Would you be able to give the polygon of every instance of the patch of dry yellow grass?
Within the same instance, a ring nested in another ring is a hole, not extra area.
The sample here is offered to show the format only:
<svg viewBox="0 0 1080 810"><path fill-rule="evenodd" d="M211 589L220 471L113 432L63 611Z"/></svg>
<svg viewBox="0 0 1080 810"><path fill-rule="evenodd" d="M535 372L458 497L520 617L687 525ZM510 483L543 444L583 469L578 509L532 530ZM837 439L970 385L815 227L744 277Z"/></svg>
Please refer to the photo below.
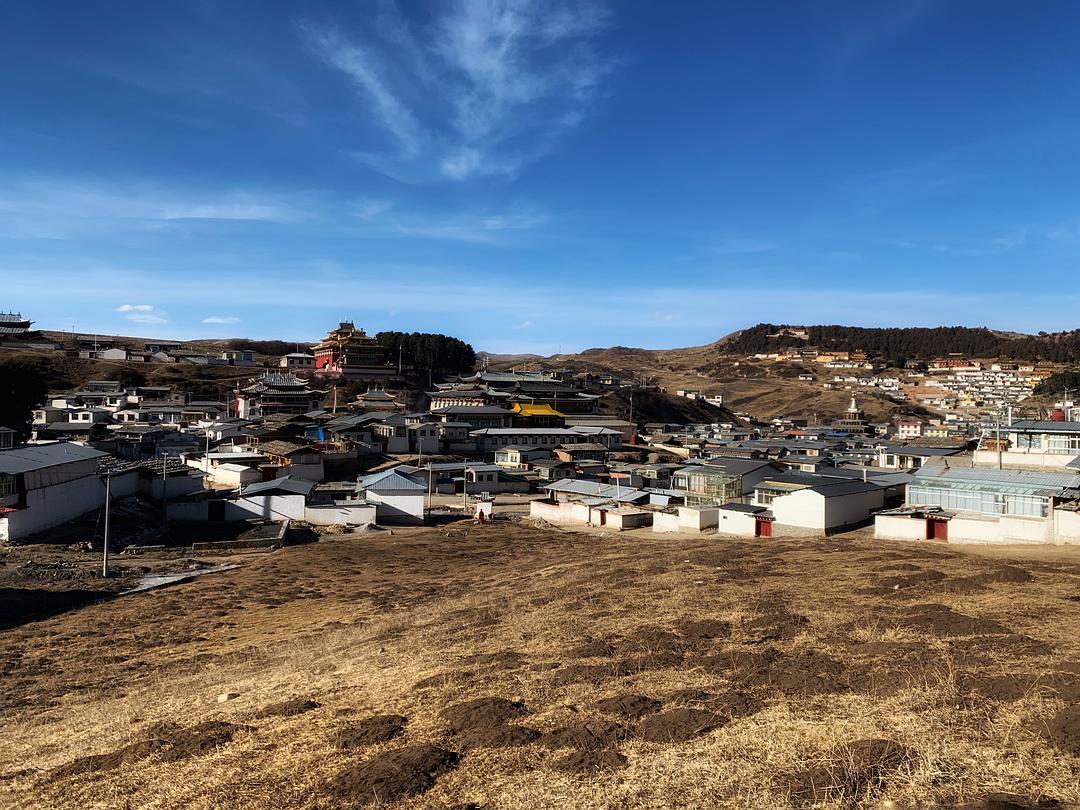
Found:
<svg viewBox="0 0 1080 810"><path fill-rule="evenodd" d="M471 802L502 808L631 807L782 807L788 804L788 777L815 764L828 764L837 747L858 739L888 738L917 753L893 777L883 795L844 797L846 801L953 802L1001 790L1080 803L1077 759L1047 745L1036 726L1064 705L1053 693L1035 688L1016 701L970 705L957 690L957 673L972 668L947 642L898 624L892 611L920 602L940 603L1055 644L1051 657L994 660L995 671L1051 670L1063 659L1078 660L1077 609L1062 598L1063 574L1040 572L1033 583L999 584L977 594L930 593L910 603L857 595L856 590L877 575L879 548L867 543L837 556L816 543L774 543L770 551L786 574L762 580L723 581L708 554L724 547L715 539L605 538L495 526L472 540L456 542L454 558L433 549L425 567L424 544L442 544L439 532L416 532L399 539L342 538L282 552L277 561L254 562L282 575L288 555L309 560L303 576L335 578L343 549L354 543L384 543L385 557L338 592L269 609L250 604L227 617L236 626L204 632L206 640L159 651L124 647L153 674L124 685L65 693L65 681L42 678L34 711L6 713L0 737L0 803L28 807L316 807L327 781L357 759L399 746L400 739L360 753L335 750L332 733L346 721L384 712L406 715L408 741L448 742L440 711L455 702L488 695L524 701L530 714L520 722L542 731L599 715L590 705L600 698L632 692L660 698L677 689L699 688L716 693L738 686L688 656L682 666L612 676L603 683L558 684L544 665L566 662L564 652L587 637L624 638L643 628L672 629L680 619L709 617L733 623L734 638L714 641L711 650L760 648L738 634L764 598L811 619L800 634L768 644L792 656L809 650L845 659L852 644L877 643L919 644L948 665L902 691L882 696L856 692L805 697L765 694L765 709L684 743L659 744L633 738L619 747L629 762L624 770L590 775L567 774L553 769L554 753L538 747L473 750L427 794L400 803L405 808L455 806ZM82 754L108 752L140 738L148 726L165 720L191 725L211 717L252 727L205 756L173 763L150 760L114 771L54 781L49 771ZM39 625L71 628L97 620L101 611L128 609L131 621L184 623L184 616L157 617L130 602L92 607ZM313 697L322 707L299 716L257 719L257 710L288 697ZM370 594L446 581L448 596L435 586L415 601L390 607ZM918 563L960 576L971 571L971 560L942 553ZM522 655L520 667L469 662L470 655L510 650ZM207 579L173 591L180 601L219 586ZM187 663L196 649L232 651L194 666ZM414 683L450 672L451 681L419 690ZM339 554L323 571L315 561L331 548ZM240 697L218 704L217 695L229 691ZM399 542L412 544L399 565ZM219 576L245 578L243 570ZM164 598L150 595L143 608Z"/></svg>

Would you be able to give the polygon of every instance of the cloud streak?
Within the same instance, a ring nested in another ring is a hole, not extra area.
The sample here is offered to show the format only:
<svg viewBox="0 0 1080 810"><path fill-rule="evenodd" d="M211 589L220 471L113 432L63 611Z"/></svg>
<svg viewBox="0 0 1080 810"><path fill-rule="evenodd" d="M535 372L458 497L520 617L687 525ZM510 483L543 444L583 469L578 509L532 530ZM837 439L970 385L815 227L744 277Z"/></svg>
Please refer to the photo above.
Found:
<svg viewBox="0 0 1080 810"><path fill-rule="evenodd" d="M178 227L199 221L258 222L280 224L294 224L309 221L313 215L307 210L276 196L239 190L205 192L165 189L143 184L102 183L61 178L39 178L32 180L9 182L6 193L0 192L0 236L67 239L113 227L151 229Z"/></svg>
<svg viewBox="0 0 1080 810"><path fill-rule="evenodd" d="M509 175L551 150L563 134L580 124L594 107L604 78L613 68L616 60L602 53L597 41L609 24L609 14L594 0L570 3L565 0L462 0L437 6L442 12L421 32L417 32L391 3L384 3L366 28L346 33L334 25L303 21L297 26L305 43L316 57L346 78L389 141L383 147L356 149L356 157L395 179L421 183L440 177L458 181L480 176Z"/></svg>

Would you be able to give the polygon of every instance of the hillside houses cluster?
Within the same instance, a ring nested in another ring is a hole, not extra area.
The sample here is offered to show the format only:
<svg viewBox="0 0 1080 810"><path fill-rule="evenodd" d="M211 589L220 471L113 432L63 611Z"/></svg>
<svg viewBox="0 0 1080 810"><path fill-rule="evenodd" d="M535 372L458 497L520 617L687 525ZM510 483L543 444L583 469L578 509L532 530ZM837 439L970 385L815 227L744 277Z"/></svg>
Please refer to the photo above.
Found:
<svg viewBox="0 0 1080 810"><path fill-rule="evenodd" d="M300 521L317 526L423 523L434 506L490 513L500 497L548 523L669 532L703 532L759 538L830 534L868 526L883 539L1018 542L1080 542L1080 421L1080 410L1067 400L1048 421L952 414L872 420L852 397L847 410L823 424L800 418L693 423L634 422L602 411L604 392L632 384L609 375L564 371L479 371L429 383L425 390L407 391L393 374L346 399L340 379L366 380L366 370L388 368L374 340L345 321L309 354L285 354L275 368L251 369L215 400L201 400L177 387L94 380L71 392L54 394L34 410L29 442L16 444L13 431L0 429L0 540L25 538L102 507L107 484L112 497L155 499L172 522ZM957 358L905 376L834 375L834 383L910 397L914 389L933 389L981 406L1016 400L1015 379L1038 379L1037 368L999 363L987 369ZM815 363L864 363L859 353L815 353ZM720 403L721 395L683 389L681 396ZM244 367L247 357L234 352L226 361ZM171 343L152 346L168 354Z"/></svg>

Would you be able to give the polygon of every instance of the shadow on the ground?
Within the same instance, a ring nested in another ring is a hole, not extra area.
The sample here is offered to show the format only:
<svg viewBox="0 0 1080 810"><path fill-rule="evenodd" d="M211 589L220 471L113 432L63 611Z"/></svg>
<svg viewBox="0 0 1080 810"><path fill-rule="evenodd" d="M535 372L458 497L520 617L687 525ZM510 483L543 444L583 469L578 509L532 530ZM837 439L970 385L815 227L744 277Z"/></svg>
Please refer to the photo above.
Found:
<svg viewBox="0 0 1080 810"><path fill-rule="evenodd" d="M10 588L0 588L0 630L5 630L20 626L26 623L49 618L86 605L111 598L113 595L110 591L78 589L60 591L40 589Z"/></svg>

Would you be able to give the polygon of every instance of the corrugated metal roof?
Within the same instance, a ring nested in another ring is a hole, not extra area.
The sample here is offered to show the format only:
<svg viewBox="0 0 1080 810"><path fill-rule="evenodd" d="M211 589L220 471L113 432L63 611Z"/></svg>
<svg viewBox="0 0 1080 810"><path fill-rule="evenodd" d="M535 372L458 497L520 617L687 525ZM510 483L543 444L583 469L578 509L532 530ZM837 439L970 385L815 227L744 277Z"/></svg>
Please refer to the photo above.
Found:
<svg viewBox="0 0 1080 810"><path fill-rule="evenodd" d="M110 454L83 445L67 442L59 442L54 444L31 445L0 451L0 473L19 474L54 466L90 459L100 458Z"/></svg>
<svg viewBox="0 0 1080 810"><path fill-rule="evenodd" d="M648 496L648 492L628 487L624 487L592 481L572 479L562 479L551 484L540 487L549 491L601 498L607 500L617 500L621 502L634 502Z"/></svg>
<svg viewBox="0 0 1080 810"><path fill-rule="evenodd" d="M307 496L315 488L315 482L297 480L290 477L283 477L270 481L255 483L244 488L240 497L246 497L259 494L266 494L277 491Z"/></svg>
<svg viewBox="0 0 1080 810"><path fill-rule="evenodd" d="M396 468L366 476L360 480L360 484L363 489L378 492L407 490L412 491L424 491L427 485L399 472Z"/></svg>
<svg viewBox="0 0 1080 810"><path fill-rule="evenodd" d="M1035 420L1019 420L1008 426L1002 426L1002 432L1021 431L1062 432L1075 433L1080 433L1080 422Z"/></svg>
<svg viewBox="0 0 1080 810"><path fill-rule="evenodd" d="M1010 483L1021 483L1039 486L1056 487L1074 487L1080 485L1080 474L1069 472L1051 472L971 467L934 467L922 467L913 474L917 481L946 479L960 481L976 481Z"/></svg>

